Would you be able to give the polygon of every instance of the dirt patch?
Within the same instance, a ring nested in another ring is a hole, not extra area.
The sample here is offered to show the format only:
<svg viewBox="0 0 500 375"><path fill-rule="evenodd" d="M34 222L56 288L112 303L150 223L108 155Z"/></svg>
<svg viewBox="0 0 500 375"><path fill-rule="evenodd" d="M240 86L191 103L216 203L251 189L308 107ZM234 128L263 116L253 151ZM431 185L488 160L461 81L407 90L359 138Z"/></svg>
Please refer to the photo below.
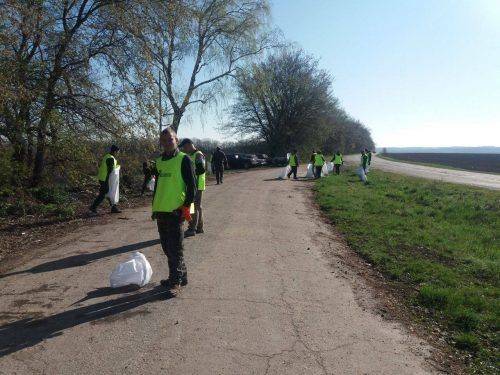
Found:
<svg viewBox="0 0 500 375"><path fill-rule="evenodd" d="M87 211L88 202L81 202L81 206L74 218L66 220L50 219L31 215L15 218L11 218L0 224L0 274L5 273L19 265L24 263L31 258L37 249L43 248L54 244L58 238L62 238L67 234L72 232L77 228L89 226L106 224L112 217L107 206L103 204L100 210L100 214L96 216L91 216ZM131 198L119 204L122 209L127 209L144 206L150 203L151 199L151 195Z"/></svg>

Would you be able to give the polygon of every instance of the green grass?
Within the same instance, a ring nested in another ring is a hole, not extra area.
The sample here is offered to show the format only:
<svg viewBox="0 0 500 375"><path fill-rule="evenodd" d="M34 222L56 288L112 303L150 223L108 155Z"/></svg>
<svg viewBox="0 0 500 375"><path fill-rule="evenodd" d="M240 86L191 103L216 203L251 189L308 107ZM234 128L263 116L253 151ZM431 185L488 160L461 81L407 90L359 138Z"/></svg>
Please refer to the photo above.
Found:
<svg viewBox="0 0 500 375"><path fill-rule="evenodd" d="M458 348L469 352L473 357L470 372L495 373L498 369L498 355L500 319L500 261L500 192L414 178L376 171L369 173L369 185L363 185L353 173L349 171L340 176L332 176L319 180L316 186L316 197L321 208L344 235L349 245L372 263L401 290L407 305L422 308L413 310L437 322L446 330L449 343Z"/></svg>

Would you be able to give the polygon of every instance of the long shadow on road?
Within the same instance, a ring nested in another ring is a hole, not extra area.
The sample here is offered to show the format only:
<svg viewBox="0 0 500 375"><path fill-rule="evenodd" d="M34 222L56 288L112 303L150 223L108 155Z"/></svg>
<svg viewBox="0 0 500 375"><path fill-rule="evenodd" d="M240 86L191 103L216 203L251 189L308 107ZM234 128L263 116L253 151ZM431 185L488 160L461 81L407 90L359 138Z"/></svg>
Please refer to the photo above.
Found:
<svg viewBox="0 0 500 375"><path fill-rule="evenodd" d="M31 273L34 274L48 272L64 269L84 266L96 260L116 255L138 250L156 245L160 243L159 239L155 239L109 249L92 253L75 255L52 261L40 264L29 269L4 274L0 275L0 279L10 276L27 273Z"/></svg>
<svg viewBox="0 0 500 375"><path fill-rule="evenodd" d="M1 326L0 327L0 357L16 352L25 348L34 346L43 341L63 334L65 330L86 323L113 316L119 318L118 314L131 310L148 303L162 299L165 300L173 297L171 293L163 288L159 286L145 292L118 298L113 300L102 302L87 306L77 308L59 313L46 317L38 319L29 318L23 319Z"/></svg>

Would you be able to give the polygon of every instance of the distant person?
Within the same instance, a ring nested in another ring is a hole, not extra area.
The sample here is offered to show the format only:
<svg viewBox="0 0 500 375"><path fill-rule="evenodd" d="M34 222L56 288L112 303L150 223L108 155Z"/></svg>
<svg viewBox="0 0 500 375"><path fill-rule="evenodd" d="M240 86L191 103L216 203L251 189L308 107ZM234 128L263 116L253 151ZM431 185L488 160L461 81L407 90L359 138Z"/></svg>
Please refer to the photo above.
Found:
<svg viewBox="0 0 500 375"><path fill-rule="evenodd" d="M99 190L98 195L89 209L92 213L97 214L97 208L102 202L106 197L109 190L109 177L113 170L118 167L118 163L116 157L119 152L119 148L115 145L111 145L109 153L105 154L101 162L98 170ZM111 209L111 213L119 213L121 212L115 204L111 204L110 200Z"/></svg>
<svg viewBox="0 0 500 375"><path fill-rule="evenodd" d="M187 272L183 255L183 224L185 220L190 220L190 207L194 199L196 186L191 158L178 149L178 140L175 129L168 127L161 132L160 143L163 149L163 153L156 161L156 165L153 173L156 177L156 185L153 197L152 212L152 219L156 220L162 248L168 259L169 279L161 280L160 285L170 289L175 296L180 291L180 287L187 284Z"/></svg>
<svg viewBox="0 0 500 375"><path fill-rule="evenodd" d="M204 154L196 148L191 139L185 138L180 142L179 147L183 152L190 156L191 159L194 164L195 177L196 183L196 189L194 199L194 214L187 230L184 234L185 237L196 236L194 235L204 233L204 225L203 216L202 199L206 186L206 163Z"/></svg>
<svg viewBox="0 0 500 375"><path fill-rule="evenodd" d="M152 167L149 162L145 161L144 161L142 166L144 178L142 188L141 195L144 195L145 191L146 191L147 185L151 179L153 175Z"/></svg>
<svg viewBox="0 0 500 375"><path fill-rule="evenodd" d="M315 152L317 151L313 150L310 158L310 163L314 165L315 161L315 157L317 153Z"/></svg>
<svg viewBox="0 0 500 375"><path fill-rule="evenodd" d="M361 164L363 169L365 173L366 174L368 163L368 155L366 151L364 150L362 150L361 157Z"/></svg>
<svg viewBox="0 0 500 375"><path fill-rule="evenodd" d="M371 166L372 155L372 151L369 150L365 148L365 152L367 155L367 159L368 157L367 162L368 168L369 170L369 166ZM368 172L368 170L366 171Z"/></svg>
<svg viewBox="0 0 500 375"><path fill-rule="evenodd" d="M299 163L297 155L297 150L294 149L291 154L289 160L289 165L291 169L289 173L287 174L287 178L291 178L289 177L293 174L295 181L297 178L297 172L299 164Z"/></svg>
<svg viewBox="0 0 500 375"><path fill-rule="evenodd" d="M341 151L337 151L332 159L332 162L334 166L334 170L335 174L339 175L340 173L341 166L343 165L343 155L339 152Z"/></svg>
<svg viewBox="0 0 500 375"><path fill-rule="evenodd" d="M228 166L227 165L227 158L225 154L221 149L220 147L216 147L216 149L212 156L212 167L214 170L216 177L217 184L223 184L224 168Z"/></svg>
<svg viewBox="0 0 500 375"><path fill-rule="evenodd" d="M321 177L321 173L323 166L324 165L326 161L321 151L317 151L317 152L314 158L314 164L315 178L317 179Z"/></svg>

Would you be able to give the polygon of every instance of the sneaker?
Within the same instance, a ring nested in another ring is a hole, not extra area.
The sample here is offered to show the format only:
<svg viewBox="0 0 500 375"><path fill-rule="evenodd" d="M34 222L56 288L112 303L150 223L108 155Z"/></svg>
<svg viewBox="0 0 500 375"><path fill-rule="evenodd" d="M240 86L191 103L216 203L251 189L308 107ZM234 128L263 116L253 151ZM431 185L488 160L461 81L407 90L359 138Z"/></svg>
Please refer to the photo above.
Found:
<svg viewBox="0 0 500 375"><path fill-rule="evenodd" d="M111 209L111 213L120 213L123 211L119 210L116 206L113 206Z"/></svg>
<svg viewBox="0 0 500 375"><path fill-rule="evenodd" d="M169 293L173 296L175 297L179 295L181 292L182 288L180 284L175 284L177 285L172 285L169 289Z"/></svg>
<svg viewBox="0 0 500 375"><path fill-rule="evenodd" d="M160 281L160 285L163 287L168 288L170 288L171 284L171 280L169 279L164 279Z"/></svg>
<svg viewBox="0 0 500 375"><path fill-rule="evenodd" d="M196 232L193 230L189 229L184 232L184 236L185 238L195 236Z"/></svg>
<svg viewBox="0 0 500 375"><path fill-rule="evenodd" d="M203 234L204 233L204 229L197 229L196 232L196 234Z"/></svg>

